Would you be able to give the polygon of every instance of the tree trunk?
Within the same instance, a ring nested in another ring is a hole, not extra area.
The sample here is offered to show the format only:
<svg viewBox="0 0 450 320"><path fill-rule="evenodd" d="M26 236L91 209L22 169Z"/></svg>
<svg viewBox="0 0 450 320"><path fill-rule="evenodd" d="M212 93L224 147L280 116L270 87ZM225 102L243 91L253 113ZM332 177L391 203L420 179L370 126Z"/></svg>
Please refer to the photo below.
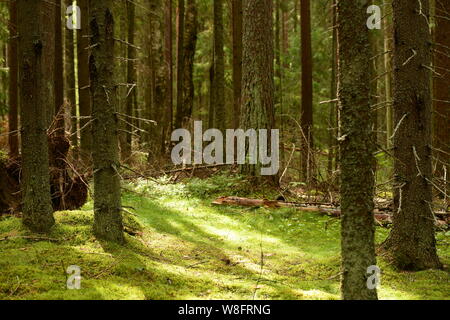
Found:
<svg viewBox="0 0 450 320"><path fill-rule="evenodd" d="M442 267L437 255L434 226L434 219L430 205L432 201L432 187L430 182L432 178L431 137L431 116L430 67L431 63L430 36L428 24L429 0L409 1L393 0L394 28L393 91L393 102L395 131L394 144L394 205L393 228L384 246L391 257L394 265L403 270L417 270Z"/></svg>
<svg viewBox="0 0 450 320"><path fill-rule="evenodd" d="M184 0L178 0L177 25L177 88L176 107L175 128L181 128L183 119L183 106L184 68L184 25L185 5Z"/></svg>
<svg viewBox="0 0 450 320"><path fill-rule="evenodd" d="M88 51L89 43L89 0L78 0L76 4L80 7L81 13L81 30L77 30L78 42L77 40L78 48L78 71L79 93L79 104L80 124L80 128L83 128L80 133L80 156L86 164L91 164L92 130L90 123L91 109L91 100L89 86L89 49Z"/></svg>
<svg viewBox="0 0 450 320"><path fill-rule="evenodd" d="M442 188L448 195L450 191L450 104L450 38L449 34L450 26L450 0L441 0L436 2L436 12L447 12L446 17L441 14L435 18L436 22L435 35L434 61L435 69L442 76L434 75L434 139L433 144L436 149L440 149L435 154L437 161L435 176L442 180ZM448 205L450 205L450 198L446 198Z"/></svg>
<svg viewBox="0 0 450 320"><path fill-rule="evenodd" d="M22 177L21 182L23 206L23 224L35 232L48 232L54 223L53 212L50 193L48 145L46 131L49 124L49 108L54 109L54 95L50 92L54 89L53 70L49 71L49 66L53 66L54 58L54 3L33 1L17 0L18 41L19 61L20 108L22 137L21 141L22 155Z"/></svg>
<svg viewBox="0 0 450 320"><path fill-rule="evenodd" d="M224 134L226 127L225 94L225 86L224 53L224 39L223 10L223 0L215 0L214 3L214 65L214 93L213 98L215 126Z"/></svg>
<svg viewBox="0 0 450 320"><path fill-rule="evenodd" d="M366 27L366 10L371 1L360 1L356 3L345 0L337 0L338 71L339 83L338 94L339 104L341 111L342 138L340 143L341 151L341 208L342 212L341 229L341 245L342 267L341 293L343 299L348 300L362 299L367 300L377 299L377 293L375 289L369 289L367 285L367 268L372 265L376 265L374 237L373 211L374 175L372 171L375 160L373 156L375 149L372 130L373 119L370 110L370 72L367 72L367 65L370 61L371 55L368 29Z"/></svg>
<svg viewBox="0 0 450 320"><path fill-rule="evenodd" d="M337 155L336 144L337 132L336 125L337 127L336 114L336 103L330 103L329 118L328 143L329 152L328 150L327 168L328 180L333 176L333 161L337 162ZM337 61L337 40L336 19L336 0L331 1L332 21L332 29L331 64L331 78L330 97L331 102L336 99L337 89L336 69Z"/></svg>
<svg viewBox="0 0 450 320"><path fill-rule="evenodd" d="M134 101L136 97L136 87L134 86L136 83L136 71L134 63L134 60L136 56L134 45L135 19L135 4L127 1L126 6L127 10L128 32L128 37L127 41L130 45L127 46L127 83L126 110L126 115L130 117L133 115L133 111ZM131 123L132 122L131 118L127 118L126 120L128 123L126 126L126 143L122 147L122 158L127 159L131 156L132 150L132 133L133 129Z"/></svg>
<svg viewBox="0 0 450 320"><path fill-rule="evenodd" d="M194 84L193 80L194 60L196 48L198 23L197 22L197 14L196 1L194 0L190 0L188 4L186 12L185 23L184 55L184 78L183 109L183 117L185 120L190 118L192 114L194 102Z"/></svg>
<svg viewBox="0 0 450 320"><path fill-rule="evenodd" d="M9 79L9 112L8 116L9 130L9 154L10 158L17 158L19 154L18 113L18 79L17 40L17 18L16 1L10 1L9 6L9 12L10 16L9 27L10 39L8 49Z"/></svg>
<svg viewBox="0 0 450 320"><path fill-rule="evenodd" d="M94 234L100 239L123 243L124 241L121 211L121 198L120 179L118 173L119 168L118 129L116 90L116 86L113 82L115 78L114 71L114 19L112 14L113 0L90 1L90 20L91 52L89 60L90 82L90 88L92 99L92 113L93 121L92 125L93 139L94 187Z"/></svg>
<svg viewBox="0 0 450 320"><path fill-rule="evenodd" d="M240 107L241 96L242 88L242 0L232 0L232 30L233 52L233 125L235 129L239 127Z"/></svg>
<svg viewBox="0 0 450 320"><path fill-rule="evenodd" d="M244 2L243 25L243 78L241 114L241 126L244 130L253 129L257 130L262 129L266 129L271 130L274 126L274 85L273 81L274 75L274 68L273 63L274 59L273 22L272 14L273 12L273 4L271 0L249 0ZM241 166L241 172L254 177L260 176L260 168L261 164L247 164ZM269 181L273 181L275 176L265 176Z"/></svg>
<svg viewBox="0 0 450 320"><path fill-rule="evenodd" d="M63 51L62 18L62 0L56 0L54 12L55 16L54 32L55 40L55 50L54 74L55 86L54 84L55 105L54 109L57 116L55 124L55 134L64 135L65 128L64 107L64 72L63 55Z"/></svg>
<svg viewBox="0 0 450 320"><path fill-rule="evenodd" d="M165 143L167 135L171 133L172 129L173 113L173 58L172 31L172 0L164 0L164 20L165 24L164 33L164 58L166 66L166 88L165 113L163 126L163 133L161 139L161 151L165 153Z"/></svg>
<svg viewBox="0 0 450 320"><path fill-rule="evenodd" d="M65 53L66 57L65 62L65 82L64 86L65 90L65 98L69 109L70 107L71 123L71 137L72 155L74 159L78 159L78 150L79 146L77 129L78 131L78 123L76 103L75 77L74 40L74 36L75 30L72 30L66 27L65 30L66 31L65 38ZM66 8L71 5L72 5L73 1L71 0L65 0Z"/></svg>
<svg viewBox="0 0 450 320"><path fill-rule="evenodd" d="M310 0L303 0L301 3L300 13L301 11L301 63L302 69L301 84L302 88L301 95L302 102L301 113L301 120L302 136L300 137L302 142L301 167L303 179L309 186L312 181L313 165L312 153L313 141L312 131L313 121L313 110L312 101L313 97L312 76L312 60L311 37Z"/></svg>

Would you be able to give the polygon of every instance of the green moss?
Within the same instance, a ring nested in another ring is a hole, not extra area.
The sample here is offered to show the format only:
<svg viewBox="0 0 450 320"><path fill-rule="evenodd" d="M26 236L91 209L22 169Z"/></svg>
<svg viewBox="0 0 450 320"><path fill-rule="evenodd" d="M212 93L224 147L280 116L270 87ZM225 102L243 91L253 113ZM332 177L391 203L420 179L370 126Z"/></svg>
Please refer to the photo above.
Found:
<svg viewBox="0 0 450 320"><path fill-rule="evenodd" d="M254 295L258 299L339 299L340 243L340 221L313 213L287 209L275 210L217 206L209 204L216 195L227 195L233 186L227 187L225 177L213 180L191 181L174 185L140 181L135 185L126 186L140 193L126 193L122 203L137 215L126 214L124 220L127 227L141 232L134 236L126 235L127 242L124 247L109 243L96 241L92 234L92 203L88 203L83 210L58 212L55 216L57 223L49 236L50 240L26 238L22 236L37 237L22 228L20 219L14 218L0 219L0 239L9 238L0 242L0 299L252 299ZM449 299L450 285L449 271L432 270L413 273L398 272L378 257L382 273L382 281L379 295L381 299ZM82 278L81 290L66 290L66 268L70 265L80 265ZM448 235L438 233L439 254L446 265L450 264L450 251L448 247ZM218 179L223 179L222 190L210 188L206 193L195 190L195 186L217 183ZM389 230L377 228L377 242L384 240ZM257 189L253 196L260 195ZM264 259L261 270L261 255Z"/></svg>

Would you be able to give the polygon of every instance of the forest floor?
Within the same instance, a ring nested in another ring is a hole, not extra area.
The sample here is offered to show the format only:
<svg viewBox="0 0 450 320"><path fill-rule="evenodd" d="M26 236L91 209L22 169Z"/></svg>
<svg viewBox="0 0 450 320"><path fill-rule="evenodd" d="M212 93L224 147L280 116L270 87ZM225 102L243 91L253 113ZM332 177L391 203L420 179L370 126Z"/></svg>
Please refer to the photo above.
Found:
<svg viewBox="0 0 450 320"><path fill-rule="evenodd" d="M20 219L13 217L0 218L0 299L339 299L340 237L340 225L338 219L290 208L280 209L228 207L211 205L212 200L221 195L233 195L271 198L274 194L263 194L251 189L246 181L238 177L215 176L208 179L191 179L183 183L169 184L164 178L157 182L141 180L126 184L122 204L135 214L126 214L125 224L130 234L126 234L127 243L124 247L94 240L91 230L93 220L92 201L88 202L82 210L55 213L57 223L48 238L32 234L22 228ZM446 270L432 270L417 272L398 272L378 256L378 263L382 271L379 293L380 299L450 299L450 262L449 233L439 232L437 236L439 255L446 266ZM65 271L70 264L81 267L81 290L68 290L66 284L68 275ZM377 227L377 244L384 240L390 230Z"/></svg>

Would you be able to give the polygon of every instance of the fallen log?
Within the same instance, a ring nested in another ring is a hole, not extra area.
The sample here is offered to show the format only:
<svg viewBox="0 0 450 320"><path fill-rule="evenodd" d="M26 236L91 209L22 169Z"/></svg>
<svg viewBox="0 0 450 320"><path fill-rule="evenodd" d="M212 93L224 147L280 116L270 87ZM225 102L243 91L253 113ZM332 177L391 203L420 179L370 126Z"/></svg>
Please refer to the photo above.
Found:
<svg viewBox="0 0 450 320"><path fill-rule="evenodd" d="M293 202L287 202L274 200L260 199L254 199L230 196L228 197L220 197L214 200L211 204L220 205L229 205L251 207L280 208L296 208L299 210L311 212L318 212L333 217L339 218L341 214L341 209L327 205L319 205L313 206L305 204ZM375 222L379 225L385 226L387 225L392 224L392 216L378 209L374 209L374 216ZM435 225L441 227L447 224L444 220L437 220Z"/></svg>

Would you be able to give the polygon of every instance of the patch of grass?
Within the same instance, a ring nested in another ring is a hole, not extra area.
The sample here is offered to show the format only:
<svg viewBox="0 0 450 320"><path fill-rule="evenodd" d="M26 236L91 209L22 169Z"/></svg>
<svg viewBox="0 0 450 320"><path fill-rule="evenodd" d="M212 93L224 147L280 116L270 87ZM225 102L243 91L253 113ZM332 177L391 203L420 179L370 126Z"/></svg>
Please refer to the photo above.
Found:
<svg viewBox="0 0 450 320"><path fill-rule="evenodd" d="M141 231L137 236L126 235L127 244L123 247L95 240L91 231L93 216L91 202L82 210L56 213L57 223L47 240L35 238L22 227L19 218L0 219L0 239L10 237L0 242L0 299L253 299L339 299L340 237L339 220L292 209L269 210L262 208L249 208L214 206L209 203L218 195L262 196L271 197L270 191L258 191L241 177L217 176L211 179L193 179L184 183L170 184L166 181L154 182L141 180L125 188L135 191L125 193L123 199L124 206L135 208L136 217L128 214L124 220L128 229ZM379 295L381 299L449 299L450 285L449 270L432 270L413 273L397 272L379 258L379 264L382 271L382 281ZM67 270L69 264L81 267L81 290L66 290ZM450 263L450 251L445 233L438 233L439 253L445 265ZM377 228L377 243L387 237L388 230Z"/></svg>

